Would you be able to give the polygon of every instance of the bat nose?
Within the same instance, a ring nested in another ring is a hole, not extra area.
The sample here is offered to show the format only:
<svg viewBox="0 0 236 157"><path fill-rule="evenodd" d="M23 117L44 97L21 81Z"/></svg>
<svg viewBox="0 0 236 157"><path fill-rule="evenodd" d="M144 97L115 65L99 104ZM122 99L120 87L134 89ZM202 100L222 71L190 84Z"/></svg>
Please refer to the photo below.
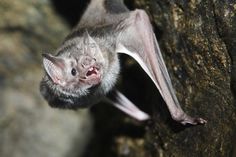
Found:
<svg viewBox="0 0 236 157"><path fill-rule="evenodd" d="M83 68L89 68L90 66L95 64L95 59L89 56L82 56L80 62L81 60L81 64Z"/></svg>

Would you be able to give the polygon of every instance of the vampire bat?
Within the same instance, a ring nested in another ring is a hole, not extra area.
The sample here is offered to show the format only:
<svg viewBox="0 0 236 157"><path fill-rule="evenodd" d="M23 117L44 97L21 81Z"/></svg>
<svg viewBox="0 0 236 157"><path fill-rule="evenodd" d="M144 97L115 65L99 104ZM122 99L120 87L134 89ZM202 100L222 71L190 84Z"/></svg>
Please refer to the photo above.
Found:
<svg viewBox="0 0 236 157"><path fill-rule="evenodd" d="M43 64L46 74L41 81L40 88L42 94L49 104L54 107L76 109L90 106L97 103L102 100L106 100L111 103L116 107L133 117L139 120L145 120L150 117L140 110L120 92L114 88L119 73L120 67L118 57L119 54L126 54L134 58L137 62L151 79L159 91L165 102L173 119L183 124L203 124L207 122L201 118L194 118L188 115L181 109L174 90L165 64L148 16L145 11L138 9L130 12L125 6L121 0L91 0L91 2L81 19L77 27L69 34L61 45L56 51L56 55L47 54L43 54Z"/></svg>

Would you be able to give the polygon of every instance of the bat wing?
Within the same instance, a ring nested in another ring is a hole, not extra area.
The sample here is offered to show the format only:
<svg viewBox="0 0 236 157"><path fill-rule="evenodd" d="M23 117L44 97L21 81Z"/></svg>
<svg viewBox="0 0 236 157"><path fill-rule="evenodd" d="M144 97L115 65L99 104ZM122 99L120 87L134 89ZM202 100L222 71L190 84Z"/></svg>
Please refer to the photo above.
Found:
<svg viewBox="0 0 236 157"><path fill-rule="evenodd" d="M147 14L142 10L136 10L128 13L131 14L120 23L117 27L119 34L117 38L116 49L116 53L123 53L128 55L132 57L136 60L151 79L159 91L165 102L173 119L183 124L189 123L194 125L197 124L203 124L207 122L201 118L194 118L188 115L182 110L180 106L174 90L166 67L157 41Z"/></svg>

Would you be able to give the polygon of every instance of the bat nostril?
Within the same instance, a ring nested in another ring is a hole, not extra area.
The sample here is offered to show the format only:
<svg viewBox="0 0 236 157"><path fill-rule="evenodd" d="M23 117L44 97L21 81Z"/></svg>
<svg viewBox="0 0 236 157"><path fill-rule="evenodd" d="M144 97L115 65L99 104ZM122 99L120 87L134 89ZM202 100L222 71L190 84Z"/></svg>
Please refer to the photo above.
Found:
<svg viewBox="0 0 236 157"><path fill-rule="evenodd" d="M81 58L81 66L84 68L88 68L92 65L95 64L96 60L93 58L89 56L85 56Z"/></svg>

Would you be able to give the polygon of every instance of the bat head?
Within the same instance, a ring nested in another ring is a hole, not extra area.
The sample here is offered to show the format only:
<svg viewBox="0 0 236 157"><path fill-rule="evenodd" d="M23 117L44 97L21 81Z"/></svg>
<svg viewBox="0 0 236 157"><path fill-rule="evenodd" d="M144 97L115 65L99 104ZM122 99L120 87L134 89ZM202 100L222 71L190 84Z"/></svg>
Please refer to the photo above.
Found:
<svg viewBox="0 0 236 157"><path fill-rule="evenodd" d="M54 56L49 54L43 54L43 65L46 73L54 84L61 86L62 88L66 88L70 89L74 91L79 88L86 88L97 85L101 82L102 73L103 73L102 69L104 61L101 51L99 47L92 37L89 36L87 32L84 37L82 44L74 45L70 45L70 49L69 47L63 49L68 53L62 53L58 56Z"/></svg>
<svg viewBox="0 0 236 157"><path fill-rule="evenodd" d="M43 96L48 101L51 106L62 107L76 108L81 107L86 107L89 105L86 103L93 104L92 100L95 99L96 101L100 99L99 95L102 95L101 88L104 88L104 83L101 81L105 79L104 71L106 71L108 64L105 60L102 52L99 46L93 38L86 31L84 35L80 38L74 39L63 44L58 50L58 55L54 56L50 54L43 54L43 66L46 74L41 82L40 89Z"/></svg>

